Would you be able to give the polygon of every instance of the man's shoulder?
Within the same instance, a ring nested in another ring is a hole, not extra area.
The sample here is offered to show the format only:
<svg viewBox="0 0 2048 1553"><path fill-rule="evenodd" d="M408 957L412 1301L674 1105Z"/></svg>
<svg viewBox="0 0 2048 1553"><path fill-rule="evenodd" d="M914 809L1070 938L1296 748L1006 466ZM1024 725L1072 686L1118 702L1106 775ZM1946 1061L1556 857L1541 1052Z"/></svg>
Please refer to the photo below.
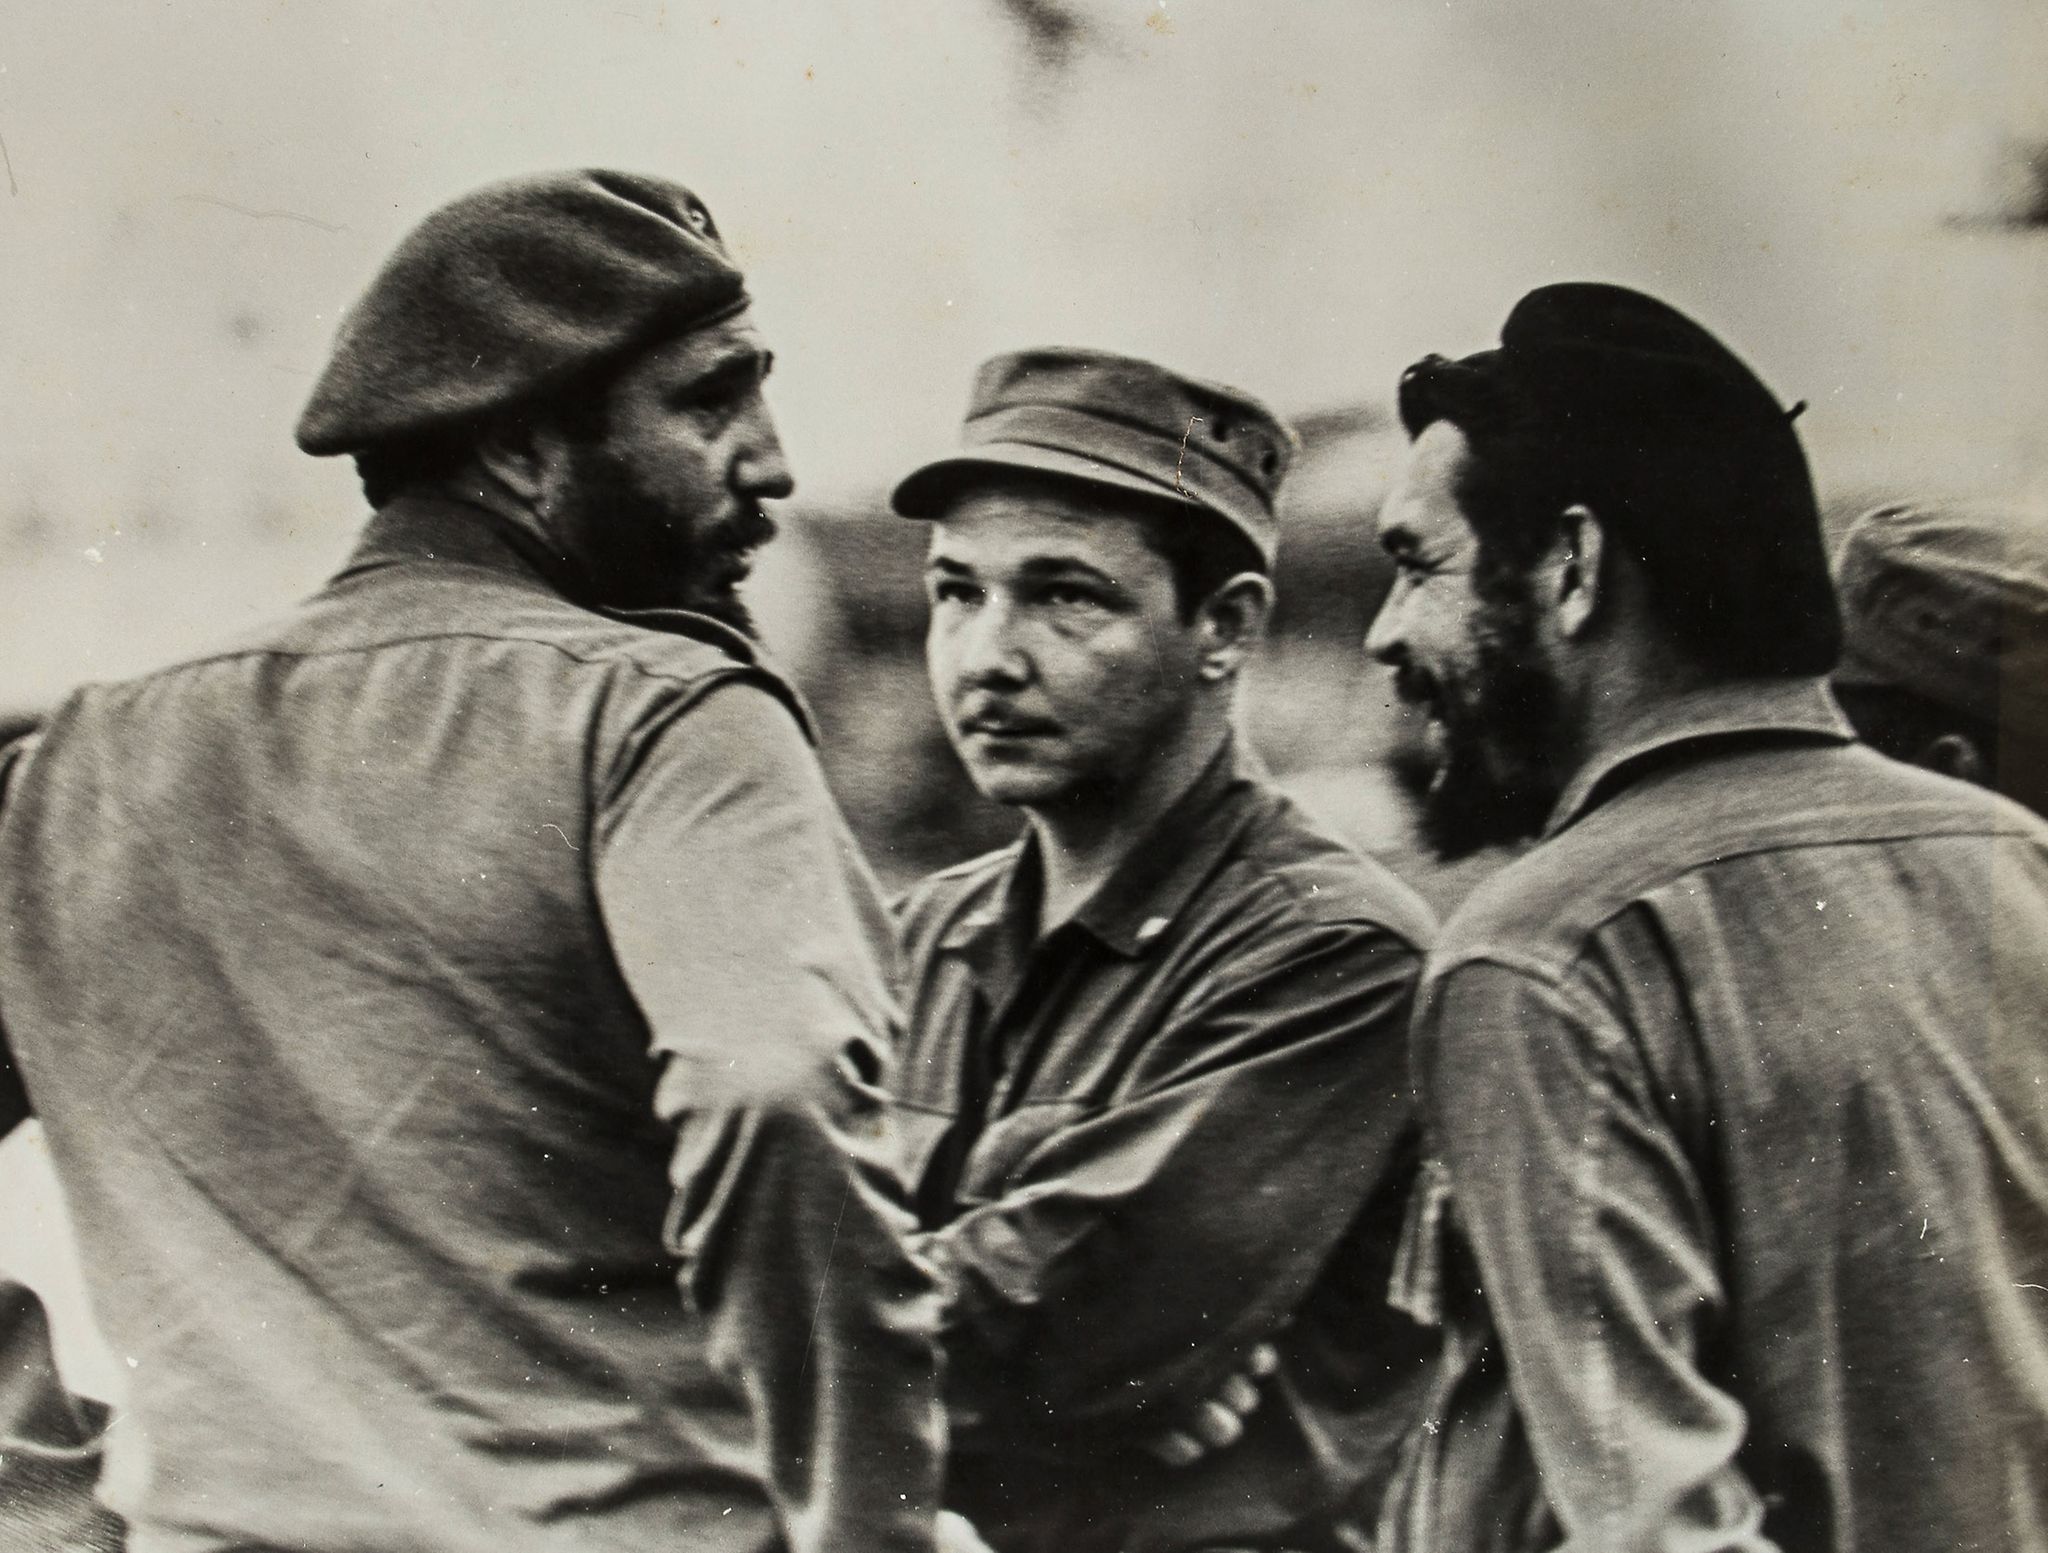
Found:
<svg viewBox="0 0 2048 1553"><path fill-rule="evenodd" d="M149 679L241 657L342 657L466 640L533 652L566 666L621 672L686 688L724 675L744 674L787 689L785 678L743 636L716 621L679 610L645 618L623 618L596 612L524 580L394 567L381 575L339 579L284 613L142 678Z"/></svg>
<svg viewBox="0 0 2048 1553"><path fill-rule="evenodd" d="M1478 886L1446 923L1434 954L1437 969L1479 957L1559 966L1571 960L1606 923L1664 891L1736 887L1744 869L1777 867L1784 853L1881 846L1897 851L1949 838L1999 841L2037 849L2048 845L2048 823L1996 793L1887 759L1859 744L1758 751L1682 764L1624 790L1569 827L1535 846Z"/></svg>
<svg viewBox="0 0 2048 1553"><path fill-rule="evenodd" d="M787 705L808 735L811 728L809 715L797 691L779 667L738 633L705 618L672 611L662 622L618 620L603 616L588 616L571 640L559 644L566 653L627 671L653 683L689 692L723 680L739 679L756 685Z"/></svg>
<svg viewBox="0 0 2048 1553"><path fill-rule="evenodd" d="M1207 890L1213 897L1263 899L1275 926L1308 928L1346 925L1389 933L1418 949L1428 948L1437 933L1436 917L1417 892L1389 868L1334 836L1278 789L1260 782L1247 797L1248 814L1235 847Z"/></svg>

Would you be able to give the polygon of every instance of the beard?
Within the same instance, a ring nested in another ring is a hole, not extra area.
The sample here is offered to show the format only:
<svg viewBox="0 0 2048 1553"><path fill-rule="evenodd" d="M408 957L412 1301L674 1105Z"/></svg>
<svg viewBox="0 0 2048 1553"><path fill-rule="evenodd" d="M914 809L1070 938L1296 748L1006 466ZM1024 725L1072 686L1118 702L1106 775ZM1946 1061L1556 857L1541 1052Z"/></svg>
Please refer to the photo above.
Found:
<svg viewBox="0 0 2048 1553"><path fill-rule="evenodd" d="M776 523L757 505L746 501L732 516L706 523L648 486L637 468L600 443L583 443L573 451L569 487L558 506L564 528L582 537L588 577L600 605L618 609L670 608L705 614L754 639L758 634L751 613L736 589L747 573L747 556L776 535Z"/></svg>
<svg viewBox="0 0 2048 1553"><path fill-rule="evenodd" d="M1419 831L1440 862L1455 862L1488 847L1511 845L1538 835L1560 796L1553 751L1561 703L1556 679L1536 643L1533 612L1525 597L1505 596L1490 601L1474 625L1470 672L1440 678L1410 663L1396 670L1397 685L1404 698L1430 706L1438 721L1442 740L1434 757L1414 748L1399 752L1392 763L1395 779L1419 801Z"/></svg>

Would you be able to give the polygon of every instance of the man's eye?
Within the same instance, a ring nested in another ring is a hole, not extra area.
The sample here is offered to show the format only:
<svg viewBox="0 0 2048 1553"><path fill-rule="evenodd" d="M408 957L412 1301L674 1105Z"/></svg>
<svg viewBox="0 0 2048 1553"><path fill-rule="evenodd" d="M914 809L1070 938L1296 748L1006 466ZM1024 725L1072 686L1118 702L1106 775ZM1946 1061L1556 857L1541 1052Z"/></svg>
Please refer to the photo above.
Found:
<svg viewBox="0 0 2048 1553"><path fill-rule="evenodd" d="M1054 584L1044 589L1041 595L1043 602L1057 608L1100 607L1106 602L1097 591L1082 586L1067 584Z"/></svg>
<svg viewBox="0 0 2048 1553"><path fill-rule="evenodd" d="M700 385L679 394L672 400L673 407L679 411L692 412L715 416L729 412L739 402L740 394L734 387L722 385Z"/></svg>
<svg viewBox="0 0 2048 1553"><path fill-rule="evenodd" d="M952 579L940 579L929 583L929 597L936 603L966 603L971 602L976 590L966 583Z"/></svg>
<svg viewBox="0 0 2048 1553"><path fill-rule="evenodd" d="M670 399L674 409L716 416L729 415L735 412L760 385L760 378L756 373L740 371L724 371L683 386Z"/></svg>

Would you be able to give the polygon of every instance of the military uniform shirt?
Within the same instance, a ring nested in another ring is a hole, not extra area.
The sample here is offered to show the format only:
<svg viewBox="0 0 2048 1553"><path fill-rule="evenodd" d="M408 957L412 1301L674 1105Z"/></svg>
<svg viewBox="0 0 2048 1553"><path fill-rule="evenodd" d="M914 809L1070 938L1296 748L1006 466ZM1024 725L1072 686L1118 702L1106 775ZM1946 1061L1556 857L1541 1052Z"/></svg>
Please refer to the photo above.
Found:
<svg viewBox="0 0 2048 1553"><path fill-rule="evenodd" d="M1405 1305L1444 1324L1448 1359L1388 1518L1385 1547L1715 1553L2016 1553L2048 1547L2048 825L1998 796L1888 760L1857 744L1815 681L1765 681L1712 688L1664 707L1570 785L1540 846L1487 884L1445 926L1419 1006L1415 1047L1426 1118L1443 1169L1417 1198L1399 1289Z"/></svg>
<svg viewBox="0 0 2048 1553"><path fill-rule="evenodd" d="M404 499L376 516L350 565L308 604L240 644L122 685L88 688L58 710L14 776L0 830L0 1016L71 1208L99 1323L130 1369L130 1404L107 1438L106 1499L129 1520L134 1553L243 1549L630 1550L929 1549L940 1427L926 1282L906 1256L882 1154L880 1077L893 1026L887 920L828 797L789 694L735 634L696 616L624 621L574 606L526 536L479 509Z"/></svg>
<svg viewBox="0 0 2048 1553"><path fill-rule="evenodd" d="M1363 1499L1373 1503L1423 1370L1424 1333L1384 1304L1385 1279L1416 1154L1405 1045L1410 996L1432 923L1422 903L1388 873L1321 834L1238 752L1227 748L1075 917L1037 942L1038 858L1029 841L927 880L903 910L910 987L908 1039L897 1068L897 1110L926 1247L946 1283L945 1343L955 1448L948 1497L1003 1549L1146 1551L1273 1536ZM1243 1442L1188 1471L1165 1468L1138 1447L1230 1374L1256 1342L1275 1337L1284 1359Z"/></svg>

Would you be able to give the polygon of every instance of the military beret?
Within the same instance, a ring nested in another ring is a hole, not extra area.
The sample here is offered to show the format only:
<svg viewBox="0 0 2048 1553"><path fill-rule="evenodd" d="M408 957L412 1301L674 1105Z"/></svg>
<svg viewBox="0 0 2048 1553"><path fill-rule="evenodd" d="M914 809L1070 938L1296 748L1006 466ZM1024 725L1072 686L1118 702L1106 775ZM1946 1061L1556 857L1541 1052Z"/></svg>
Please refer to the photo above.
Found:
<svg viewBox="0 0 2048 1553"><path fill-rule="evenodd" d="M1729 442L1742 443L1742 463L1765 459L1764 477L1792 507L1818 520L1809 473L1788 413L1747 365L1701 325L1659 300L1620 286L1575 281L1538 288L1519 300L1502 327L1500 348L1464 359L1467 364L1483 365L1510 382L1537 419L1537 434L1560 444L1597 445L1646 460L1690 459L1705 455L1729 463ZM1405 374L1400 395L1401 418L1412 435L1436 415L1425 362Z"/></svg>
<svg viewBox="0 0 2048 1553"><path fill-rule="evenodd" d="M341 324L333 353L299 420L296 441L311 455L346 453L454 427L527 400L633 347L732 315L748 304L742 276L727 254L707 209L688 189L664 180L600 169L526 176L486 186L435 211L406 237Z"/></svg>
<svg viewBox="0 0 2048 1553"><path fill-rule="evenodd" d="M1834 678L1838 684L1893 686L1985 722L2014 729L2036 739L2048 738L2048 512L1978 503L1887 505L1861 516L1844 537L1837 563L1837 583L1845 618L1844 650Z"/></svg>
<svg viewBox="0 0 2048 1553"><path fill-rule="evenodd" d="M1078 348L1041 348L996 356L982 365L973 383L959 451L929 461L902 480L893 492L892 507L907 518L936 518L959 491L992 474L1018 470L1048 474L1199 508L1220 517L1247 538L1270 567L1279 543L1273 503L1292 457L1294 436L1262 402L1234 388L1185 377L1145 360Z"/></svg>
<svg viewBox="0 0 2048 1553"><path fill-rule="evenodd" d="M1483 378L1512 397L1517 431L1541 447L1544 467L1571 500L1586 500L1616 525L1618 537L1686 596L1681 602L1702 620L1768 597L1779 611L1773 641L1752 655L1773 672L1825 672L1839 646L1839 626L1811 472L1793 424L1803 405L1787 410L1750 367L1706 328L1662 301L1622 286L1574 281L1538 288L1518 301L1502 327L1499 348L1452 362L1434 356L1408 369L1398 391L1399 414L1411 435L1445 415L1461 378Z"/></svg>

